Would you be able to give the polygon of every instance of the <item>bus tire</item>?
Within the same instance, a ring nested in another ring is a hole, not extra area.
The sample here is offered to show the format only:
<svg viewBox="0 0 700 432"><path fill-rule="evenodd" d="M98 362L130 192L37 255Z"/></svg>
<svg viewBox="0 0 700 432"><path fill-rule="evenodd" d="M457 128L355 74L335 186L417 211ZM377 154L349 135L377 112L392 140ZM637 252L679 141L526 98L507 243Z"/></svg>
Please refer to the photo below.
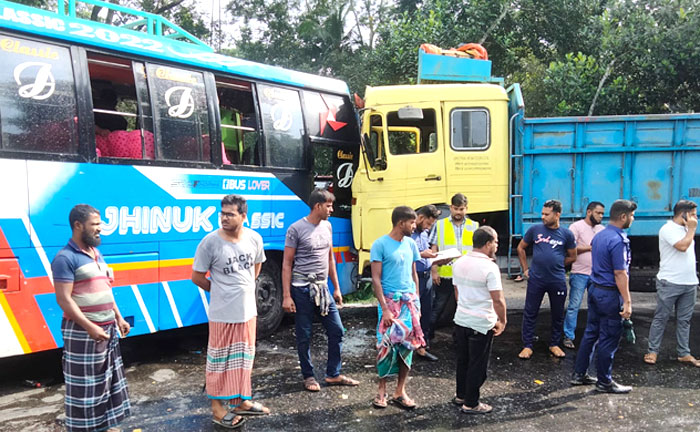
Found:
<svg viewBox="0 0 700 432"><path fill-rule="evenodd" d="M279 261L273 254L263 263L261 271L256 282L256 301L258 314L257 319L257 338L262 339L271 335L278 327L283 317L284 313L282 307L282 298L281 269Z"/></svg>

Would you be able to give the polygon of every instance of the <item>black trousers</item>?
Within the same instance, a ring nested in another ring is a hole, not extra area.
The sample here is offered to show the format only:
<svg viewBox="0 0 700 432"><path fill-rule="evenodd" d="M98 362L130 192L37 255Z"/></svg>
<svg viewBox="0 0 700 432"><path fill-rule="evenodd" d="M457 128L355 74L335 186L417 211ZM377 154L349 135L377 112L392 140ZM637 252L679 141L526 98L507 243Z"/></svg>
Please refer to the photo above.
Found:
<svg viewBox="0 0 700 432"><path fill-rule="evenodd" d="M464 404L468 407L475 407L479 404L480 392L480 388L486 380L488 365L493 339L493 331L491 330L484 334L478 332L470 328L455 325L455 332L457 343L456 397L464 400Z"/></svg>

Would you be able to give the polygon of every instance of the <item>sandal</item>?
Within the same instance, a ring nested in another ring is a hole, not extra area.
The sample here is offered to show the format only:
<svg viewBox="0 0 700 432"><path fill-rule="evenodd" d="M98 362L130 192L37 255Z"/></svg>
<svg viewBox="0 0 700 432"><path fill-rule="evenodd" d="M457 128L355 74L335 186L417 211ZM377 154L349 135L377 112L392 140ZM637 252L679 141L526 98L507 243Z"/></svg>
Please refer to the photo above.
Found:
<svg viewBox="0 0 700 432"><path fill-rule="evenodd" d="M531 348L526 348L528 347L524 348L523 348L521 352L518 355L519 358L525 360L529 359L532 357L533 351Z"/></svg>
<svg viewBox="0 0 700 432"><path fill-rule="evenodd" d="M554 345L556 346L550 346L549 349L551 355L557 358L564 358L566 355L562 349L558 346Z"/></svg>
<svg viewBox="0 0 700 432"><path fill-rule="evenodd" d="M451 403L460 406L464 404L464 400L456 396L451 399Z"/></svg>
<svg viewBox="0 0 700 432"><path fill-rule="evenodd" d="M236 429L242 426L245 422L245 418L238 416L232 412L228 412L225 416L220 419L213 418L212 421L214 424L218 425L227 429Z"/></svg>
<svg viewBox="0 0 700 432"><path fill-rule="evenodd" d="M575 345L572 339L566 338L565 337L562 343L563 347L569 349L575 349Z"/></svg>
<svg viewBox="0 0 700 432"><path fill-rule="evenodd" d="M311 392L319 392L320 390L320 385L316 380L314 377L309 377L304 379L303 383L304 387L305 390Z"/></svg>
<svg viewBox="0 0 700 432"><path fill-rule="evenodd" d="M472 408L466 407L467 406L462 406L461 411L462 413L467 414L485 414L489 413L493 411L493 407L487 404L483 403L480 402L476 407Z"/></svg>
<svg viewBox="0 0 700 432"><path fill-rule="evenodd" d="M347 377L343 375L338 375L340 376L334 378L337 380L330 381L328 377L325 378L325 382L327 386L359 386L360 382L351 378Z"/></svg>
<svg viewBox="0 0 700 432"><path fill-rule="evenodd" d="M267 415L271 412L269 409L258 402L252 402L248 408L244 409L236 409L232 410L233 413L239 415Z"/></svg>
<svg viewBox="0 0 700 432"><path fill-rule="evenodd" d="M525 281L524 280L523 275L521 274L519 274L512 280L517 283Z"/></svg>
<svg viewBox="0 0 700 432"><path fill-rule="evenodd" d="M648 353L644 355L644 362L650 365L655 365L657 361L657 353Z"/></svg>
<svg viewBox="0 0 700 432"><path fill-rule="evenodd" d="M696 359L691 355L690 354L682 357L678 357L678 361L682 363L697 367L700 367L700 361Z"/></svg>
<svg viewBox="0 0 700 432"><path fill-rule="evenodd" d="M387 400L387 394L384 394L383 397L378 394L377 394L372 402L372 405L376 408L380 409L384 409L388 407Z"/></svg>
<svg viewBox="0 0 700 432"><path fill-rule="evenodd" d="M414 401L413 401L407 397L401 396L397 397L395 397L391 398L391 402L397 405L401 408L408 410L412 410L416 408L417 406Z"/></svg>

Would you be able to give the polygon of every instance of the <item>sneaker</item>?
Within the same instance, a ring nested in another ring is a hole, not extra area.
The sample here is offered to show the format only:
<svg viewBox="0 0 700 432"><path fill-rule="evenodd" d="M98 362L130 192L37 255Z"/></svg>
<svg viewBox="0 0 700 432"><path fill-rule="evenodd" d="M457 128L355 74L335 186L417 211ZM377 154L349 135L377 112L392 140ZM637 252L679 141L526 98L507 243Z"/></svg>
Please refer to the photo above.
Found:
<svg viewBox="0 0 700 432"><path fill-rule="evenodd" d="M574 372L571 379L570 384L573 386L588 385L592 385L597 383L597 379L591 376L586 373L580 374Z"/></svg>
<svg viewBox="0 0 700 432"><path fill-rule="evenodd" d="M619 384L613 380L609 383L605 384L598 382L596 384L595 390L599 392L606 393L620 394L624 394L628 393L632 391L632 386L627 386Z"/></svg>

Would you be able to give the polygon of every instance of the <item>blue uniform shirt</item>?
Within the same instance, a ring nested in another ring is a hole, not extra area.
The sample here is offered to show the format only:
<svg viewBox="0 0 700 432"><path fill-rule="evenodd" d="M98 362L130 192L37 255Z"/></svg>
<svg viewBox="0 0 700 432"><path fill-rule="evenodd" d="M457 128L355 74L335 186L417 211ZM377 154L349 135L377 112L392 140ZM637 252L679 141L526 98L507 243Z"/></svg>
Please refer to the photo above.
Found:
<svg viewBox="0 0 700 432"><path fill-rule="evenodd" d="M415 241L418 248L419 252L421 252L430 248L427 230L421 231L415 231L411 234L411 238ZM430 269L431 265L429 259L425 258L421 258L420 260L416 262L416 269L417 273L422 273Z"/></svg>
<svg viewBox="0 0 700 432"><path fill-rule="evenodd" d="M592 245L592 266L591 281L598 285L609 287L616 287L614 272L616 270L624 270L629 272L629 265L631 261L631 255L629 239L623 230L613 225L608 225L604 230L599 233L593 238Z"/></svg>
<svg viewBox="0 0 700 432"><path fill-rule="evenodd" d="M564 262L568 250L577 248L574 235L568 228L560 227L556 229L551 229L542 224L538 224L529 228L523 239L527 244L532 245L533 249L533 253L529 273L530 278L541 282L566 281L566 273Z"/></svg>

